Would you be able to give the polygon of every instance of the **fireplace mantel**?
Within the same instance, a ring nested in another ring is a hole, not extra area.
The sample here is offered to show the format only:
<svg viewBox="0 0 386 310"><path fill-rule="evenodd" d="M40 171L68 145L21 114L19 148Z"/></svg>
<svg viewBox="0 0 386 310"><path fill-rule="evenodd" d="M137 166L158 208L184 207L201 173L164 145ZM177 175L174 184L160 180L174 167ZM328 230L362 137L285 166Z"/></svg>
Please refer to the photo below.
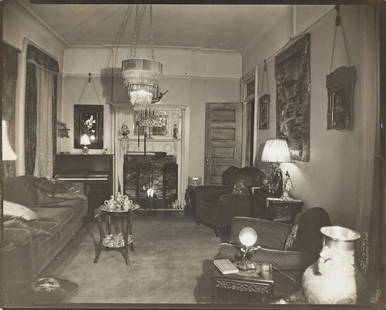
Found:
<svg viewBox="0 0 386 310"><path fill-rule="evenodd" d="M146 140L146 151L150 153L155 152L164 152L175 157L178 168L178 202L180 207L184 205L183 194L187 186L187 182L189 155L190 121L190 110L188 106L184 105L172 105L160 104L153 107L157 109L168 113L169 119L167 134L164 136L152 136L152 138ZM123 171L124 155L134 153L143 154L144 148L144 140L142 135L138 138L135 132L134 110L112 109L114 116L112 126L112 141L115 141L114 146L116 157L114 177L115 175L115 192L118 192L119 185L122 189L123 181ZM118 133L124 123L130 128L130 134L126 139L120 140ZM173 130L170 129L176 124L178 129L177 138L173 138Z"/></svg>

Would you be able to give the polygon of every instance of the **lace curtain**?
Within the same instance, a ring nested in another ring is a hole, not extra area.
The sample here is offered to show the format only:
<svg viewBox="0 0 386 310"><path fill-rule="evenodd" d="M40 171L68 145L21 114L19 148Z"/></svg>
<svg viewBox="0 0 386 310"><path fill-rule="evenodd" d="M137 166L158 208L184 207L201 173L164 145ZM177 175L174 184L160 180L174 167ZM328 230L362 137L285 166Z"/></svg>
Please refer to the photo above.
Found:
<svg viewBox="0 0 386 310"><path fill-rule="evenodd" d="M37 112L36 135L36 155L35 160L34 175L40 177L46 177L51 178L53 175L53 160L54 156L53 149L53 132L52 130L53 126L52 111L54 91L54 75L40 68L36 68L37 94L37 103L38 101L36 112Z"/></svg>

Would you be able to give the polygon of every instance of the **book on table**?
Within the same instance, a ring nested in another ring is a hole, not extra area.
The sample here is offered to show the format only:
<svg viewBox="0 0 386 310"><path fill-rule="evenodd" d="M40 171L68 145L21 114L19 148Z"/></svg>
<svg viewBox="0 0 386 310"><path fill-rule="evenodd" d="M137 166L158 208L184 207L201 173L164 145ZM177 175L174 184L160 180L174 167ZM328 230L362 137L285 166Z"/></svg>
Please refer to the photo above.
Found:
<svg viewBox="0 0 386 310"><path fill-rule="evenodd" d="M239 271L239 269L228 259L215 259L214 262L214 264L219 270L222 274L227 274L238 273Z"/></svg>

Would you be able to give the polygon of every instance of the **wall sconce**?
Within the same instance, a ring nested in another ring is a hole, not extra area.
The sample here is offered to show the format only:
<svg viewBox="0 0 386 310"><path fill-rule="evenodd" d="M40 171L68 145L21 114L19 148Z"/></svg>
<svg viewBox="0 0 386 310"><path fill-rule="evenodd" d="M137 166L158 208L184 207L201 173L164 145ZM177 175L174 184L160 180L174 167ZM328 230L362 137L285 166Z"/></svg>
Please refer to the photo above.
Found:
<svg viewBox="0 0 386 310"><path fill-rule="evenodd" d="M57 122L57 133L58 137L63 138L69 138L69 134L68 133L70 129L67 128L65 123L63 122Z"/></svg>

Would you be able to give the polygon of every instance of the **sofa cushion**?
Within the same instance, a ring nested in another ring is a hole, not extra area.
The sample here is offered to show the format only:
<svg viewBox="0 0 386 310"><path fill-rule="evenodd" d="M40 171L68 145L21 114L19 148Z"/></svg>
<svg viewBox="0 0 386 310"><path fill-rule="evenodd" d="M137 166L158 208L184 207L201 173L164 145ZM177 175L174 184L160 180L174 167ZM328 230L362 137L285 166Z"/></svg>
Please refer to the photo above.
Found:
<svg viewBox="0 0 386 310"><path fill-rule="evenodd" d="M58 224L65 222L71 217L73 216L74 212L73 208L69 207L51 208L39 207L35 207L34 210L38 216L40 221L47 221L54 222Z"/></svg>
<svg viewBox="0 0 386 310"><path fill-rule="evenodd" d="M38 218L37 214L29 208L23 205L13 202L5 200L3 202L3 214L5 219L14 218L20 218L27 221L37 220Z"/></svg>
<svg viewBox="0 0 386 310"><path fill-rule="evenodd" d="M37 195L36 188L34 183L38 178L31 176L20 176L16 177L12 177L4 179L3 190L4 199L10 201L18 203L30 207L35 205L37 201Z"/></svg>

